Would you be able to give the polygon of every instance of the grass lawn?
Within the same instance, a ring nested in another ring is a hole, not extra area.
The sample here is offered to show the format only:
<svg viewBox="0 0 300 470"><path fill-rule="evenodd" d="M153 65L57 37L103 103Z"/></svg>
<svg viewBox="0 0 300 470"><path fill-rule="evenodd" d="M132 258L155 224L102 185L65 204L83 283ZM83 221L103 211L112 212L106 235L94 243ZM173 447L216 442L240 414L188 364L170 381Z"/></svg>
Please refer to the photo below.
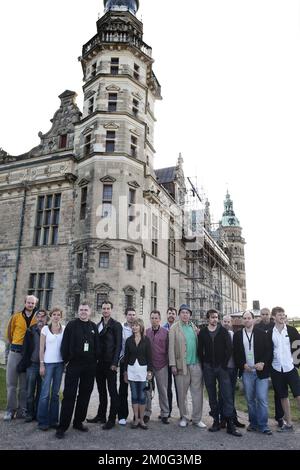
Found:
<svg viewBox="0 0 300 470"><path fill-rule="evenodd" d="M6 372L4 368L0 367L0 410L4 410L6 407L6 380L5 378Z"/></svg>
<svg viewBox="0 0 300 470"><path fill-rule="evenodd" d="M236 409L247 413L247 407L246 400L242 391L238 390L236 390L235 399L235 405ZM292 420L295 422L300 422L300 412L297 406L296 400L293 397L291 393L289 395L291 407L291 412ZM272 388L269 391L269 417L273 419L275 415L274 398L274 392Z"/></svg>

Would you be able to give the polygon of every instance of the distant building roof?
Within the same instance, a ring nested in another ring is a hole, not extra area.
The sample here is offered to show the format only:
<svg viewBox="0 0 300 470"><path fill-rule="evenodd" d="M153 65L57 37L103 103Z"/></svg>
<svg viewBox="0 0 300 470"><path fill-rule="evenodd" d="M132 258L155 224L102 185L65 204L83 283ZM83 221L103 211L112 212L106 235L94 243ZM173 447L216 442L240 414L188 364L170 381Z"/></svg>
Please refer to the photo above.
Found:
<svg viewBox="0 0 300 470"><path fill-rule="evenodd" d="M168 183L175 181L176 177L177 167L175 166L171 167L165 168L155 170L156 177L159 184L163 184Z"/></svg>

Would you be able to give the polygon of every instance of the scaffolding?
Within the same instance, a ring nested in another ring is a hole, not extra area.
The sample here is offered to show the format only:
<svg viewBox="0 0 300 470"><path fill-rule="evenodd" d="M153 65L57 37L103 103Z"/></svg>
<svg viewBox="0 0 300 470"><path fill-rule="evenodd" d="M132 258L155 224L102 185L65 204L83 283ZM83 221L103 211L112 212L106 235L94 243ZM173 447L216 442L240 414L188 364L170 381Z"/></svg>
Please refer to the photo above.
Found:
<svg viewBox="0 0 300 470"><path fill-rule="evenodd" d="M185 285L185 290L182 294L193 311L193 320L199 324L204 323L207 310L214 307L221 315L233 313L240 310L241 292L242 282L236 269L231 265L230 254L224 232L219 224L211 223L208 203L200 195L195 182L190 178L186 178L186 192L184 233L186 270Z"/></svg>

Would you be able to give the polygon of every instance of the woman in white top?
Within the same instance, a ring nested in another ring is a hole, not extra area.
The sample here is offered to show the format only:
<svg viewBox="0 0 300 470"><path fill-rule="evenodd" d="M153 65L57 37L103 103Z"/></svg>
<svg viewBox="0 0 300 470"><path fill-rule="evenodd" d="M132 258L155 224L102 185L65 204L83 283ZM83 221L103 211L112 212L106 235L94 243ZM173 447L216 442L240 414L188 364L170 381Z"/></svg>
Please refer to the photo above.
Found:
<svg viewBox="0 0 300 470"><path fill-rule="evenodd" d="M132 428L140 427L143 429L149 429L143 420L146 400L145 390L147 387L147 380L152 380L152 361L151 344L149 338L144 333L145 330L143 320L139 318L132 321L132 331L133 335L127 339L125 344L124 367L124 379L125 383L129 382L131 389L132 404L134 416L134 420L131 425Z"/></svg>
<svg viewBox="0 0 300 470"><path fill-rule="evenodd" d="M40 339L40 374L43 379L42 387L39 401L37 414L38 426L40 430L46 430L50 427L56 428L59 421L59 392L63 374L64 365L60 350L63 335L64 327L61 323L62 319L62 310L59 308L54 308L50 313L50 323L42 328Z"/></svg>

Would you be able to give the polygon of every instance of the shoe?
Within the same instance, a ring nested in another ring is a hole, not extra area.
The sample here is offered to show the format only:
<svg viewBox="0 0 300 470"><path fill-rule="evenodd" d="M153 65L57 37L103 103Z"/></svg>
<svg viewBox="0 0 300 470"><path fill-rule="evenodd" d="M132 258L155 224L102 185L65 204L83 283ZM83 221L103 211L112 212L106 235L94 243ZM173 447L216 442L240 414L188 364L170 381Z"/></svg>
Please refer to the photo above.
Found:
<svg viewBox="0 0 300 470"><path fill-rule="evenodd" d="M250 432L257 432L257 428L253 426L250 424L247 426L247 431Z"/></svg>
<svg viewBox="0 0 300 470"><path fill-rule="evenodd" d="M220 422L220 427L221 429L225 429L226 427L226 420L224 419L223 418Z"/></svg>
<svg viewBox="0 0 300 470"><path fill-rule="evenodd" d="M277 429L277 432L293 432L294 430L293 425L284 424L281 428Z"/></svg>
<svg viewBox="0 0 300 470"><path fill-rule="evenodd" d="M186 419L184 418L180 420L179 425L180 427L184 428L188 426L188 423Z"/></svg>
<svg viewBox="0 0 300 470"><path fill-rule="evenodd" d="M106 418L102 418L96 415L95 417L90 419L86 419L87 422L90 423L94 423L92 424L96 423L105 424L106 422Z"/></svg>
<svg viewBox="0 0 300 470"><path fill-rule="evenodd" d="M39 426L38 424L38 429L42 431L47 431L49 430L49 426L48 425L44 425L40 424Z"/></svg>
<svg viewBox="0 0 300 470"><path fill-rule="evenodd" d="M143 420L143 421L146 425L150 420L150 416L144 415Z"/></svg>
<svg viewBox="0 0 300 470"><path fill-rule="evenodd" d="M57 430L59 427L59 423L51 425L50 424L50 428L53 429Z"/></svg>
<svg viewBox="0 0 300 470"><path fill-rule="evenodd" d="M219 421L215 420L214 420L213 424L208 430L208 431L213 432L221 431L219 430L221 429Z"/></svg>
<svg viewBox="0 0 300 470"><path fill-rule="evenodd" d="M208 427L201 421L197 422L193 422L193 425L201 429L204 429Z"/></svg>
<svg viewBox="0 0 300 470"><path fill-rule="evenodd" d="M170 424L168 418L169 417L162 417L161 420L162 423L165 424Z"/></svg>
<svg viewBox="0 0 300 470"><path fill-rule="evenodd" d="M115 423L111 421L107 421L102 427L103 430L108 430L112 429L115 425Z"/></svg>
<svg viewBox="0 0 300 470"><path fill-rule="evenodd" d="M133 422L130 423L130 425L131 429L137 429L139 427L139 423L137 423L133 421Z"/></svg>
<svg viewBox="0 0 300 470"><path fill-rule="evenodd" d="M161 415L158 415L158 419L161 420L162 419Z"/></svg>
<svg viewBox="0 0 300 470"><path fill-rule="evenodd" d="M269 429L265 429L265 430L260 432L263 434L268 435L272 435L273 434L271 430Z"/></svg>
<svg viewBox="0 0 300 470"><path fill-rule="evenodd" d="M18 409L16 413L16 419L25 419L27 415L26 409Z"/></svg>
<svg viewBox="0 0 300 470"><path fill-rule="evenodd" d="M227 433L236 437L241 437L242 435L243 434L236 430L236 428L232 419L228 419L227 424Z"/></svg>
<svg viewBox="0 0 300 470"><path fill-rule="evenodd" d="M4 421L11 421L14 417L14 413L10 411L6 411L3 418Z"/></svg>
<svg viewBox="0 0 300 470"><path fill-rule="evenodd" d="M140 422L139 425L140 428L144 430L148 430L148 428L147 424L143 423L145 422Z"/></svg>
<svg viewBox="0 0 300 470"><path fill-rule="evenodd" d="M28 415L27 417L26 415L25 422L26 423L28 423L33 421L33 417Z"/></svg>
<svg viewBox="0 0 300 470"><path fill-rule="evenodd" d="M242 423L238 421L237 417L233 422L234 422L235 427L240 428L245 428L245 424Z"/></svg>
<svg viewBox="0 0 300 470"><path fill-rule="evenodd" d="M284 424L286 424L283 418L281 418L277 420L277 426L280 428L282 428Z"/></svg>
<svg viewBox="0 0 300 470"><path fill-rule="evenodd" d="M63 431L63 430L59 428L59 429L56 430L55 437L59 439L63 439L65 436L65 431Z"/></svg>
<svg viewBox="0 0 300 470"><path fill-rule="evenodd" d="M85 426L81 423L77 424L73 424L73 429L75 429L82 432L88 432L88 430L89 430L87 426Z"/></svg>
<svg viewBox="0 0 300 470"><path fill-rule="evenodd" d="M128 423L127 422L126 419L119 419L118 424L124 426Z"/></svg>

